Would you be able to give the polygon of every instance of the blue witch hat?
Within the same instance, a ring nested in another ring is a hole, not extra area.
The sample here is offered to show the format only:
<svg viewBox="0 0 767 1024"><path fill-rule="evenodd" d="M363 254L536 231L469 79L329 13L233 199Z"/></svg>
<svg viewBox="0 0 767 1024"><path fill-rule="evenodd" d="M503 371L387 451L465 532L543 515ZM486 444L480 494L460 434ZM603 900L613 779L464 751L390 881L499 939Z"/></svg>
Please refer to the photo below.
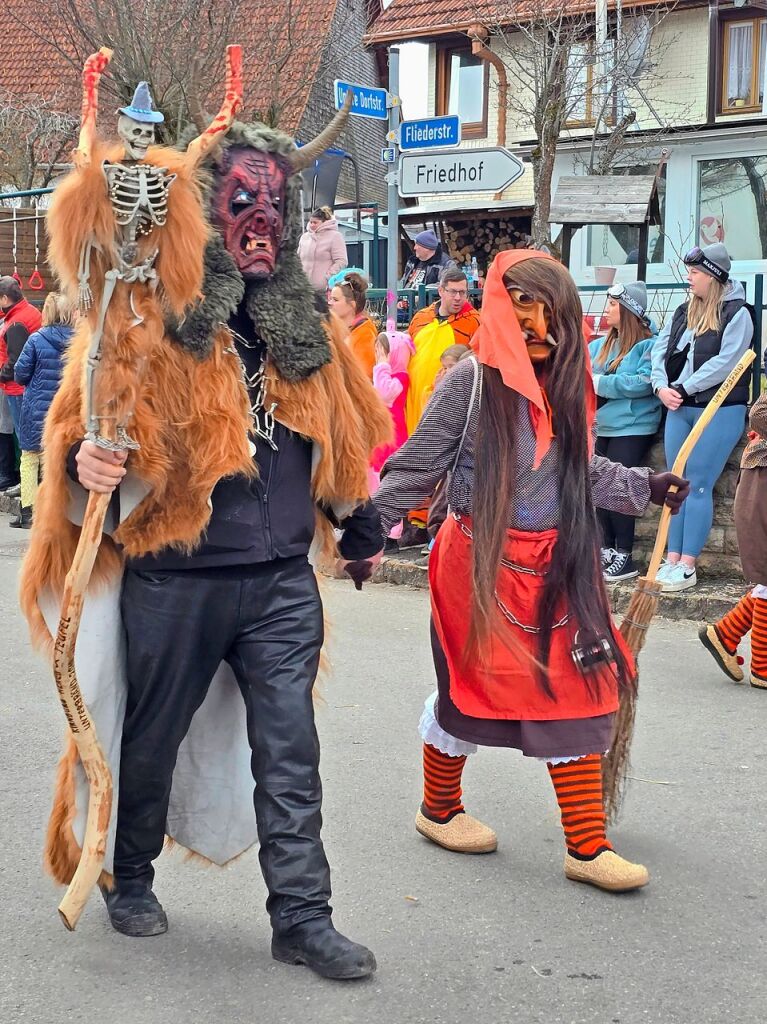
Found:
<svg viewBox="0 0 767 1024"><path fill-rule="evenodd" d="M157 124L165 122L164 115L155 109L148 83L144 81L139 83L135 91L131 104L118 111L136 122Z"/></svg>

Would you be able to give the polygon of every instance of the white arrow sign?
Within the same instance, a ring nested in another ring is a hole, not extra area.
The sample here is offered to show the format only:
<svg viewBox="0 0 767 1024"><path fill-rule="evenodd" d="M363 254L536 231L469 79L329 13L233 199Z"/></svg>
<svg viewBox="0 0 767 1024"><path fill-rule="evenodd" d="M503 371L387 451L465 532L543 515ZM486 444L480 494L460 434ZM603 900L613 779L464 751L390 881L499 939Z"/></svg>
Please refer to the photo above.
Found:
<svg viewBox="0 0 767 1024"><path fill-rule="evenodd" d="M478 149L458 149L435 152L405 153L401 155L399 165L399 193L403 198L433 193L500 192L524 173L524 166L518 158L504 148L498 146Z"/></svg>

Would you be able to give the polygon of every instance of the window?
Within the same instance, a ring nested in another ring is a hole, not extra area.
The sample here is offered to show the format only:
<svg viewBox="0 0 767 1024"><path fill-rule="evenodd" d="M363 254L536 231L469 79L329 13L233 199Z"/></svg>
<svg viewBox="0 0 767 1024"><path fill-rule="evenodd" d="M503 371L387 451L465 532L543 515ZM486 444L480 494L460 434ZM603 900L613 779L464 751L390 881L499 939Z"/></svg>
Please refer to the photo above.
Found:
<svg viewBox="0 0 767 1024"><path fill-rule="evenodd" d="M722 41L722 81L721 112L725 114L757 112L761 110L764 98L765 64L767 53L767 18L761 17L741 20L727 20L723 22Z"/></svg>
<svg viewBox="0 0 767 1024"><path fill-rule="evenodd" d="M720 242L725 244L731 257L736 260L767 259L767 198L765 194L764 180L767 175L767 156L744 156L730 159L703 160L699 162L698 214L697 223L699 244L704 245Z"/></svg>
<svg viewBox="0 0 767 1024"><path fill-rule="evenodd" d="M437 50L437 115L456 114L461 118L462 138L484 138L487 134L488 74L488 64L480 58L473 55L470 48L452 48Z"/></svg>
<svg viewBox="0 0 767 1024"><path fill-rule="evenodd" d="M596 117L594 90L594 73L595 67L594 48L592 42L584 42L572 46L569 51L566 93L570 104L566 120L567 126L586 125L593 125Z"/></svg>
<svg viewBox="0 0 767 1024"><path fill-rule="evenodd" d="M612 88L612 76L616 55L614 39L607 39L603 60L599 60L595 40L589 39L569 46L565 94L568 105L566 127L578 127L593 126L601 113L600 131L615 121L615 94L608 98L605 91Z"/></svg>

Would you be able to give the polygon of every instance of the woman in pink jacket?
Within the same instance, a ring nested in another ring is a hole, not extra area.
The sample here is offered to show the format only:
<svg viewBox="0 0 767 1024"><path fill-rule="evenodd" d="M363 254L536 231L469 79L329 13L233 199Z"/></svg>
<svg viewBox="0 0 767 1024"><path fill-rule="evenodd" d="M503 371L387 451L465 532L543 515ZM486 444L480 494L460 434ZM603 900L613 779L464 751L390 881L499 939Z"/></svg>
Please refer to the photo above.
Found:
<svg viewBox="0 0 767 1024"><path fill-rule="evenodd" d="M315 290L324 291L327 287L329 278L348 265L346 245L330 207L324 206L313 211L309 219L307 230L303 232L299 240L298 253L305 273Z"/></svg>

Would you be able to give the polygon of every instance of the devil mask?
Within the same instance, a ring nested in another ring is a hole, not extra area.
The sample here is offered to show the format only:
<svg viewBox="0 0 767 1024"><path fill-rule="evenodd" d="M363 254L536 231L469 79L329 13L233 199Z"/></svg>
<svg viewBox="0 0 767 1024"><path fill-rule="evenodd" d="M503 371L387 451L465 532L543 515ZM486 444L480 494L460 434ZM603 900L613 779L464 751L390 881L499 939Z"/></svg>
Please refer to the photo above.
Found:
<svg viewBox="0 0 767 1024"><path fill-rule="evenodd" d="M226 246L244 280L266 280L274 274L280 253L285 227L287 181L291 171L288 161L278 154L260 151L246 146L234 145L225 149L223 161L216 174L211 212L213 220L221 235Z"/></svg>

